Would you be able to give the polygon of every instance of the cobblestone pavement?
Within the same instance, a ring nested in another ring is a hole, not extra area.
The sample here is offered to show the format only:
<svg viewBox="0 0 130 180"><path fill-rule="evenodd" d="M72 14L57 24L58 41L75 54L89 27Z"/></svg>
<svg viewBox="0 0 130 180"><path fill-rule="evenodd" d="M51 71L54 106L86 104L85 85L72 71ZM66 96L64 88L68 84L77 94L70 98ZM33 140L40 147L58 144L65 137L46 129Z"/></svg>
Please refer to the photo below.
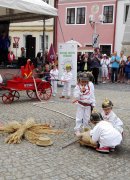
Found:
<svg viewBox="0 0 130 180"><path fill-rule="evenodd" d="M114 110L124 122L124 138L123 142L120 147L118 147L116 151L109 154L103 154L99 153L92 149L87 147L81 147L77 142L63 149L62 147L75 139L73 129L76 121L72 118L75 117L76 105L71 103L71 100L61 100L58 98L61 92L62 88L58 88L58 95L54 98L52 97L50 101L54 102L41 103L37 101L33 101L28 98L25 92L20 92L21 96L19 101L14 102L10 105L4 105L0 98L0 122L4 124L13 120L18 120L16 121L22 122L29 117L34 117L37 122L48 123L55 126L56 129L63 129L65 133L61 135L54 135L50 137L54 140L54 145L49 147L40 147L32 144L24 140L20 144L16 145L10 145L3 143L7 135L0 135L0 180L63 180L110 180L130 180L130 118L129 114L130 100L130 85L112 84L100 84L97 86L95 86L95 90L97 105L97 109L101 111L101 103L105 97L109 97L113 101L114 105ZM53 112L49 110L44 109L44 107L62 112L70 116L72 117L68 117L61 114ZM35 106L34 103L37 103L38 106Z"/></svg>

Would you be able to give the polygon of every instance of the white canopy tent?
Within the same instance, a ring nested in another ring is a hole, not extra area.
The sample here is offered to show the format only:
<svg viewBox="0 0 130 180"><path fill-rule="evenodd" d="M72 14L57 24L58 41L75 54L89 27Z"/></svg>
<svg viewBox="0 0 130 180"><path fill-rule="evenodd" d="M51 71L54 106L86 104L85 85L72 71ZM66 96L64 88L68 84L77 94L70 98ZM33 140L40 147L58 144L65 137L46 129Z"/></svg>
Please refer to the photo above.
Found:
<svg viewBox="0 0 130 180"><path fill-rule="evenodd" d="M46 19L57 16L57 9L49 5L41 0L0 0L0 22L7 21L11 22L10 23L30 21L41 20L44 18Z"/></svg>

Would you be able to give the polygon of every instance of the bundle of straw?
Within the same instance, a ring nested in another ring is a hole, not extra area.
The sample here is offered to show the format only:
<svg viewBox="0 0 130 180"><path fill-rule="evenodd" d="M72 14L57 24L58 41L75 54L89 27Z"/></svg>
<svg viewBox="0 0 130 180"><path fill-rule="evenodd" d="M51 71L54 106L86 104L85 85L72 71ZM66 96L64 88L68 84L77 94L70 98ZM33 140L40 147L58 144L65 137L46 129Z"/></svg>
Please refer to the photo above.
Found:
<svg viewBox="0 0 130 180"><path fill-rule="evenodd" d="M26 123L22 125L21 126L17 131L7 137L9 138L6 139L6 143L12 144L10 143L16 144L21 142L21 139L24 134L24 132L35 124L34 119L30 118L26 120L28 121L24 122Z"/></svg>
<svg viewBox="0 0 130 180"><path fill-rule="evenodd" d="M19 122L15 121L11 122L4 126L0 127L0 133L12 133L7 138L5 142L9 144L16 144L20 143L23 137L30 142L34 144L38 144L37 143L41 136L42 138L41 134L59 134L63 133L63 130L55 130L51 128L53 127L48 124L36 124L33 118L28 118L26 122L20 124Z"/></svg>
<svg viewBox="0 0 130 180"><path fill-rule="evenodd" d="M25 139L29 141L30 143L35 144L36 144L37 140L39 139L40 135L33 132L29 130L27 130L24 134Z"/></svg>
<svg viewBox="0 0 130 180"><path fill-rule="evenodd" d="M21 124L16 121L13 121L7 124L8 125L2 126L0 128L0 133L12 133L18 130L21 126Z"/></svg>

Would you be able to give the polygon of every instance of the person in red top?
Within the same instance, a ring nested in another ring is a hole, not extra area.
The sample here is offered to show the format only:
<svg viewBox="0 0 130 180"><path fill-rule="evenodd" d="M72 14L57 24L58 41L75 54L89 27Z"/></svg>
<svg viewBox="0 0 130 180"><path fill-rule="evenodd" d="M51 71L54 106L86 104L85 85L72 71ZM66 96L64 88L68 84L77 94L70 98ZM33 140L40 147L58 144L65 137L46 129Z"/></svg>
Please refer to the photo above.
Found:
<svg viewBox="0 0 130 180"><path fill-rule="evenodd" d="M27 78L32 77L33 69L34 69L34 65L32 64L30 59L28 59L26 64L24 68L24 66L21 66L21 72L23 77Z"/></svg>
<svg viewBox="0 0 130 180"><path fill-rule="evenodd" d="M10 51L8 54L8 60L9 64L13 64L12 63L15 59L15 54L14 56L13 51Z"/></svg>

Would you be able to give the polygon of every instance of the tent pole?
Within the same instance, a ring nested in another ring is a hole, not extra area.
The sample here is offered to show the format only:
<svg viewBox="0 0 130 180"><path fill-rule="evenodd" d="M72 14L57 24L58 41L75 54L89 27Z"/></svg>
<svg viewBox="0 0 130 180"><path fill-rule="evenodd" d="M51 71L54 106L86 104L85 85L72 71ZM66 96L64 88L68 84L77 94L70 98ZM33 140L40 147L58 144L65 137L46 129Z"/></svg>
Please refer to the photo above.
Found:
<svg viewBox="0 0 130 180"><path fill-rule="evenodd" d="M43 65L45 62L45 17L43 17L43 36L42 40L43 48L42 46L43 50Z"/></svg>

